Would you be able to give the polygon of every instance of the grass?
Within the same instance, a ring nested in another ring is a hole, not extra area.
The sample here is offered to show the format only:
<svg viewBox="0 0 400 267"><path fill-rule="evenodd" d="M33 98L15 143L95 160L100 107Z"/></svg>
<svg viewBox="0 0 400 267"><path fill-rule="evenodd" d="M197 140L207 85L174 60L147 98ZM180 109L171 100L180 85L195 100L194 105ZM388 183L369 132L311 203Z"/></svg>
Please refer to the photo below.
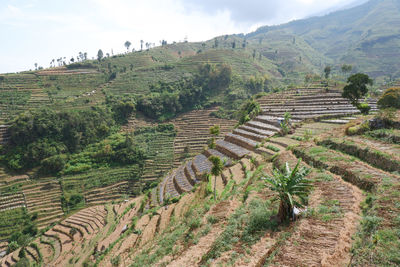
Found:
<svg viewBox="0 0 400 267"><path fill-rule="evenodd" d="M340 209L339 204L339 200L326 199L318 206L317 211L318 216L322 219L322 221L326 222L342 216L343 215Z"/></svg>
<svg viewBox="0 0 400 267"><path fill-rule="evenodd" d="M223 252L230 250L237 244L242 242L249 246L259 240L260 237L267 231L276 229L277 223L271 217L275 212L274 208L269 201L263 201L259 199L253 199L248 205L244 205L237 209L229 219L224 231L217 238L213 243L210 249L202 258L201 262L204 264L208 264L214 259L218 258Z"/></svg>

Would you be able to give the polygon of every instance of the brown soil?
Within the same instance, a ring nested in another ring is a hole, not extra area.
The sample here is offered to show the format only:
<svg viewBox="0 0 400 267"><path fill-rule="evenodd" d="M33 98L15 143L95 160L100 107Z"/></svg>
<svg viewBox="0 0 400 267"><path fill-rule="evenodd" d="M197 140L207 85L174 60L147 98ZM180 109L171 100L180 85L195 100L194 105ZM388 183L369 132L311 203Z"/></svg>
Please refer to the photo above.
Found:
<svg viewBox="0 0 400 267"><path fill-rule="evenodd" d="M171 214L172 214L176 205L177 204L171 204L171 205L163 207L161 207L161 216L159 225L159 229L158 232L163 232L167 227L170 221Z"/></svg>
<svg viewBox="0 0 400 267"><path fill-rule="evenodd" d="M195 194L191 193L188 193L180 199L180 200L176 205L174 211L174 216L178 218L179 217L183 216L183 215L187 210L189 206L192 202L194 198Z"/></svg>
<svg viewBox="0 0 400 267"><path fill-rule="evenodd" d="M207 253L218 236L223 232L226 219L239 207L241 203L236 200L231 200L229 201L224 201L217 204L216 206L212 207L208 213L213 215L219 218L219 222L213 225L211 230L208 234L204 236L199 239L198 243L192 246L187 250L182 253L177 259L175 259L167 265L171 267L194 266L198 266L201 259L203 255ZM161 261L166 263L166 258ZM206 218L207 214L203 217Z"/></svg>
<svg viewBox="0 0 400 267"><path fill-rule="evenodd" d="M231 178L238 184L244 179L245 175L245 174L242 169L242 165L239 163L230 168L231 173L233 177Z"/></svg>
<svg viewBox="0 0 400 267"><path fill-rule="evenodd" d="M143 232L141 237L140 246L141 246L149 241L153 238L155 233L157 229L157 225L158 225L160 219L160 215L154 215L149 222Z"/></svg>

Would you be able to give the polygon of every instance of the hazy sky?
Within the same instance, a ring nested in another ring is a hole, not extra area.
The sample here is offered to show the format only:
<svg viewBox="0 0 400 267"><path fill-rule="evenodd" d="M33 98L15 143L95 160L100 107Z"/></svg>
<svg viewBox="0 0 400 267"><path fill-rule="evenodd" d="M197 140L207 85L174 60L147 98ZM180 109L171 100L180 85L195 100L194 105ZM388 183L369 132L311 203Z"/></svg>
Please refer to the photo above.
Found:
<svg viewBox="0 0 400 267"><path fill-rule="evenodd" d="M278 24L320 13L330 9L345 6L355 0L195 0L34 0L0 0L0 73L11 72L33 69L35 62L44 67L48 67L52 58L77 56L79 52L87 52L90 59L95 56L100 48L106 53L113 49L114 54L125 51L124 42L128 39L132 44L132 48L140 48L140 40L158 44L160 40L165 39L169 42L184 40L185 36L190 41L196 41L207 40L220 35L236 33L248 33L263 25Z"/></svg>

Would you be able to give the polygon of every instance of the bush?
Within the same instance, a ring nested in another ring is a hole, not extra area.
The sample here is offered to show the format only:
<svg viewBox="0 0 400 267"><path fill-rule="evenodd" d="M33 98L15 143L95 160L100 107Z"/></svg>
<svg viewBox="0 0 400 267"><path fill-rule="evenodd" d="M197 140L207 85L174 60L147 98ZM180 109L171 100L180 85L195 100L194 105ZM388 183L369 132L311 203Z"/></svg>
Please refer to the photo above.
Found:
<svg viewBox="0 0 400 267"><path fill-rule="evenodd" d="M10 253L18 249L19 248L19 244L15 241L13 241L9 243L8 246L7 253Z"/></svg>
<svg viewBox="0 0 400 267"><path fill-rule="evenodd" d="M238 113L239 126L254 118L261 112L260 104L257 102L253 100L248 100L245 104L244 103Z"/></svg>
<svg viewBox="0 0 400 267"><path fill-rule="evenodd" d="M349 136L356 135L360 135L370 130L369 122L367 121L368 122L364 122L358 125L354 123L350 123L346 128L345 130L345 134Z"/></svg>
<svg viewBox="0 0 400 267"><path fill-rule="evenodd" d="M361 103L357 105L357 108L360 110L361 114L366 115L368 115L371 108L367 103Z"/></svg>
<svg viewBox="0 0 400 267"><path fill-rule="evenodd" d="M400 87L396 87L398 88L390 88L385 91L385 92L378 101L378 106L381 108L393 108L400 109Z"/></svg>
<svg viewBox="0 0 400 267"><path fill-rule="evenodd" d="M67 156L63 154L59 155L56 155L45 159L41 161L41 165L40 172L43 174L56 174L62 170L64 169L67 160Z"/></svg>

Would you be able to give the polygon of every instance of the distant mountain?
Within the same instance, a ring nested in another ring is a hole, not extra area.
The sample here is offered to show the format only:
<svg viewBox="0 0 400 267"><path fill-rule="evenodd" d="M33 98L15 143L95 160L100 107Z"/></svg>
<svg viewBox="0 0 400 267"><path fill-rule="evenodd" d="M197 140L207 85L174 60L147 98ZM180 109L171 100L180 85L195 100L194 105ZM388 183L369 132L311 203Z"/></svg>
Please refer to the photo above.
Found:
<svg viewBox="0 0 400 267"><path fill-rule="evenodd" d="M376 78L385 76L400 77L400 0L372 0L368 2L352 8L331 13L325 16L308 18L308 19L294 21L289 23L276 26L264 26L251 33L246 36L249 40L258 40L263 39L267 42L275 39L279 36L288 35L303 39L310 47L320 53L327 58L326 61L338 65L345 63L352 64L360 71L365 72Z"/></svg>

